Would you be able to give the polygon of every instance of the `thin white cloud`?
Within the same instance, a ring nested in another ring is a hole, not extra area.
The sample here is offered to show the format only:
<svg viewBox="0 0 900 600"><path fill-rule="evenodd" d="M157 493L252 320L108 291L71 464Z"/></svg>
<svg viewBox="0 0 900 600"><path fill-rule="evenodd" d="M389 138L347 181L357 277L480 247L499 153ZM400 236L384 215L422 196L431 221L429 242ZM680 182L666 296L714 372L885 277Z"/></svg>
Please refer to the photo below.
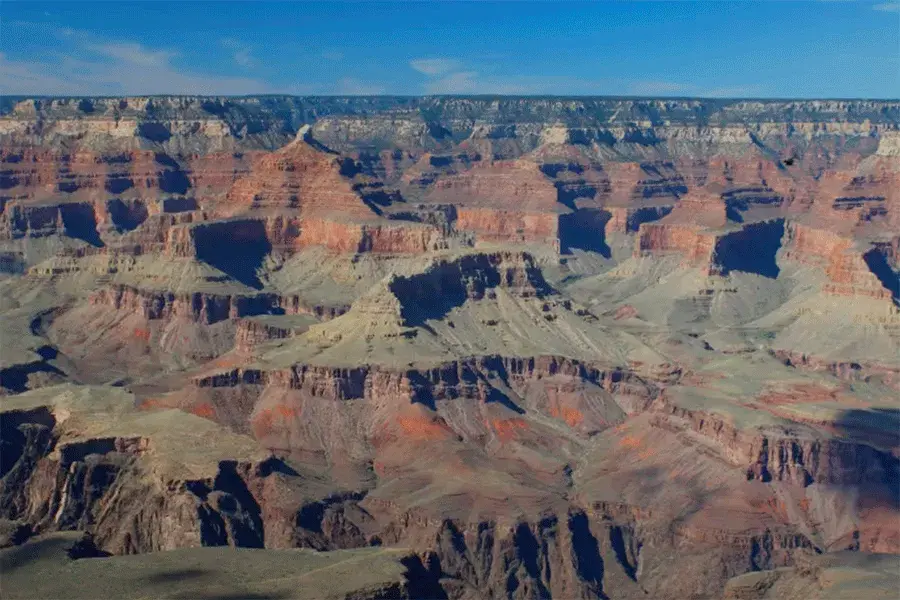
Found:
<svg viewBox="0 0 900 600"><path fill-rule="evenodd" d="M73 44L62 55L48 61L28 60L14 60L0 53L0 89L6 95L140 95L163 94L196 95L241 95L270 93L277 91L264 81L246 77L214 76L180 69L170 62L178 54L169 50L148 48L134 42L98 40L82 32L69 30L58 32Z"/></svg>
<svg viewBox="0 0 900 600"><path fill-rule="evenodd" d="M151 50L135 43L106 43L104 44L92 44L88 46L89 50L114 60L138 66L154 68L164 67L178 53L161 50Z"/></svg>
<svg viewBox="0 0 900 600"><path fill-rule="evenodd" d="M431 77L445 74L459 69L462 65L458 60L449 58L422 58L409 61L410 67L423 74Z"/></svg>
<svg viewBox="0 0 900 600"><path fill-rule="evenodd" d="M877 11L888 12L900 12L900 2L887 2L883 3L873 4L873 9Z"/></svg>
<svg viewBox="0 0 900 600"><path fill-rule="evenodd" d="M252 52L252 48L239 40L231 38L226 38L221 41L222 46L231 51L233 62L243 68L250 68L256 66L257 62Z"/></svg>

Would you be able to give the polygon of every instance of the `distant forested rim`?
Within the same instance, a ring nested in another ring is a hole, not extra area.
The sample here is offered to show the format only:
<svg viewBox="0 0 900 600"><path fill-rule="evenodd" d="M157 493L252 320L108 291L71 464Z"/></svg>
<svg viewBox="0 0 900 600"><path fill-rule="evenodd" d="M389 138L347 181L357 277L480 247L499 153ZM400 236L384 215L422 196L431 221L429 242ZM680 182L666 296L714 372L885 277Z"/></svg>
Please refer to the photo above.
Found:
<svg viewBox="0 0 900 600"><path fill-rule="evenodd" d="M900 100L796 100L665 98L509 96L287 96L268 95L238 97L216 96L78 97L21 97L9 96L0 98L0 115L11 117L70 118L78 116L85 118L113 115L151 119L219 118L229 121L278 118L295 129L301 124L328 115L369 115L377 113L419 113L425 121L469 119L494 123L554 121L570 126L622 125L627 123L719 125L755 122L865 122L889 124L900 124Z"/></svg>

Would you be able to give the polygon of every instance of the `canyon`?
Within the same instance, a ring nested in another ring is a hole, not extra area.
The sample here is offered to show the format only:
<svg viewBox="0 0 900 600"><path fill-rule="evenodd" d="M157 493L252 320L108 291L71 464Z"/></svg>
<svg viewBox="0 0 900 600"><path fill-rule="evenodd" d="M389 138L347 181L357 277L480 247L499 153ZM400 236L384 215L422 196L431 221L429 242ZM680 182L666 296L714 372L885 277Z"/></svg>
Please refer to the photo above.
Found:
<svg viewBox="0 0 900 600"><path fill-rule="evenodd" d="M290 597L294 587L327 589L329 597L703 599L849 597L891 597L900 557L900 102L478 97L266 97L0 98L0 561L24 557L59 577L43 583L46 595L92 577L117 590L113 573L128 564L138 576L181 568L198 572L184 585L233 588L250 597ZM177 597L178 590L158 578L158 597ZM289 581L268 576L275 567L295 573Z"/></svg>

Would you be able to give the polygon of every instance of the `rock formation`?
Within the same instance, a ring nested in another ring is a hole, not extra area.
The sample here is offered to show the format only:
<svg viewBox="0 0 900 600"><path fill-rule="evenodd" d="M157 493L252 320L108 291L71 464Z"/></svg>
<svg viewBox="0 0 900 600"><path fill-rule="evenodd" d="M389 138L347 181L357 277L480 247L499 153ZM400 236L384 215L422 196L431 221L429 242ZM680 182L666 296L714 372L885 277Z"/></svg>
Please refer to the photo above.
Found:
<svg viewBox="0 0 900 600"><path fill-rule="evenodd" d="M800 598L896 588L900 462L900 224L897 102L438 98L155 98L5 99L0 109L0 561L36 560L8 574L47 595L95 580L114 591L113 570L163 578L174 563L202 565L196 584L288 598L315 584L349 597L546 598ZM276 581L264 574L276 566L296 574Z"/></svg>

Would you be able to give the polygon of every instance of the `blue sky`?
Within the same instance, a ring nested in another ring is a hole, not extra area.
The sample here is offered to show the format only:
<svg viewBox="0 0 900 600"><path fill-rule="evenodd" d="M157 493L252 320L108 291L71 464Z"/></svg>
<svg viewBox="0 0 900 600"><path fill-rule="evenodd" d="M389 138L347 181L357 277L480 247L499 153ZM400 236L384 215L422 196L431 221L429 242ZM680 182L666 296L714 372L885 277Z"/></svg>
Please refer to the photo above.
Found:
<svg viewBox="0 0 900 600"><path fill-rule="evenodd" d="M0 93L62 95L181 94L526 94L757 97L900 98L900 5L896 0L810 1L528 2L333 3L265 2L49 2L4 0L0 14Z"/></svg>

